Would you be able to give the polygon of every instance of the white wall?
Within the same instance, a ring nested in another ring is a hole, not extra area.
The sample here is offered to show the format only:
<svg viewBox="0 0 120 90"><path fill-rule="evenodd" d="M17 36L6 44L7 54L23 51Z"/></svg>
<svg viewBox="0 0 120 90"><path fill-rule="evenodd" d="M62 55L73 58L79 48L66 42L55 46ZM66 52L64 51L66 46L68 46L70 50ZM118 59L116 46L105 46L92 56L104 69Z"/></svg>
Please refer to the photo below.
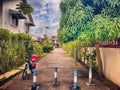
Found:
<svg viewBox="0 0 120 90"><path fill-rule="evenodd" d="M2 26L2 10L3 12L2 7L3 5L2 4L3 0L0 0L0 29Z"/></svg>
<svg viewBox="0 0 120 90"><path fill-rule="evenodd" d="M120 48L100 48L101 55L103 62L103 69L105 76L116 84L120 86Z"/></svg>
<svg viewBox="0 0 120 90"><path fill-rule="evenodd" d="M9 30L11 30L11 32L16 33L25 33L25 28L26 30L25 22L24 24L25 18L24 20L20 20L19 18L19 25L17 26L12 25L11 22L11 15L9 13L9 9L17 10L16 9L16 4L17 4L21 1L23 0L4 0L3 11L3 28L5 28Z"/></svg>
<svg viewBox="0 0 120 90"><path fill-rule="evenodd" d="M25 33L27 28L25 22L26 22L25 19L20 19L19 22L19 26L20 24L19 28L20 32L18 33Z"/></svg>
<svg viewBox="0 0 120 90"><path fill-rule="evenodd" d="M0 11L0 29L2 26L2 13Z"/></svg>
<svg viewBox="0 0 120 90"><path fill-rule="evenodd" d="M31 34L30 34L32 38L32 40L38 40L38 37Z"/></svg>

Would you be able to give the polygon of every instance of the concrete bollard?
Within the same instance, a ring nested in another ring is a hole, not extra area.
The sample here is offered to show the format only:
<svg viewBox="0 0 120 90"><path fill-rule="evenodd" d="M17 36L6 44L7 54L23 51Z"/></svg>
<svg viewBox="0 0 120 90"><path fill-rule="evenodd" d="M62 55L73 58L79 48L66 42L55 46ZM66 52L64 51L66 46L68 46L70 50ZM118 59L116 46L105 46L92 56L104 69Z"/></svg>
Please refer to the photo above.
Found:
<svg viewBox="0 0 120 90"><path fill-rule="evenodd" d="M37 74L37 70L35 68L33 71L33 79L32 90L36 90L37 89L37 85L36 81L37 77L36 79Z"/></svg>
<svg viewBox="0 0 120 90"><path fill-rule="evenodd" d="M77 83L77 70L75 68L74 73L74 83L72 89L73 90L80 90L80 89Z"/></svg>
<svg viewBox="0 0 120 90"><path fill-rule="evenodd" d="M77 82L77 70L74 70L74 83L73 88L76 89L77 89L77 85L78 87Z"/></svg>
<svg viewBox="0 0 120 90"><path fill-rule="evenodd" d="M92 83L92 66L89 66L89 81L85 84L90 85L96 85Z"/></svg>
<svg viewBox="0 0 120 90"><path fill-rule="evenodd" d="M89 69L89 84L93 83L92 82L92 66L90 66Z"/></svg>
<svg viewBox="0 0 120 90"><path fill-rule="evenodd" d="M57 77L58 67L54 67L54 79L53 86L55 86L59 85L59 83Z"/></svg>

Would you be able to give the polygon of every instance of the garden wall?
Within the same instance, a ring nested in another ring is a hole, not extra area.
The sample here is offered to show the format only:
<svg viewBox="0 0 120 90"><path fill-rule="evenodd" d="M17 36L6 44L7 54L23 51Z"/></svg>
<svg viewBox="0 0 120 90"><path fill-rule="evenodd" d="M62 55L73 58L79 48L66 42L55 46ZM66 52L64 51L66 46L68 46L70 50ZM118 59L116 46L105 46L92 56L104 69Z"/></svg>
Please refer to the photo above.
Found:
<svg viewBox="0 0 120 90"><path fill-rule="evenodd" d="M120 48L100 48L101 55L103 62L103 71L105 75L108 79L112 81L116 84L120 86Z"/></svg>

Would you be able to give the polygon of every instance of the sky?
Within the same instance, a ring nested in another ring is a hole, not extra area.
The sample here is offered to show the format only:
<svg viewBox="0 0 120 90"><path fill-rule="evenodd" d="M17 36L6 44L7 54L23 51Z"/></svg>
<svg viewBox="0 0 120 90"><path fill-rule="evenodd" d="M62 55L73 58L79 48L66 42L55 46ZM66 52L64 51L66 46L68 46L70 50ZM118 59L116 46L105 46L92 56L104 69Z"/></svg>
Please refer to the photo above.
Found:
<svg viewBox="0 0 120 90"><path fill-rule="evenodd" d="M60 12L59 6L61 1L62 0L28 0L28 3L31 4L34 9L34 13L32 13L32 15L35 25L35 27L32 27L30 31L30 33L36 36L38 36L43 37L44 33L45 35L47 31L47 35L50 36L57 35L57 31L59 28ZM49 27L49 29L46 29L46 27Z"/></svg>

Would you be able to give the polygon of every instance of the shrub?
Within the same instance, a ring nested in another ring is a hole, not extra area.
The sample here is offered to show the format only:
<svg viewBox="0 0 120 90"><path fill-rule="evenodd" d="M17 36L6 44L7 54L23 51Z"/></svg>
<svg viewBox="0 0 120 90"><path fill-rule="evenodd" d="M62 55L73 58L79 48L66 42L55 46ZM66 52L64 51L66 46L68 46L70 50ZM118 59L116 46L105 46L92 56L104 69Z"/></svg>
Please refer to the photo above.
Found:
<svg viewBox="0 0 120 90"><path fill-rule="evenodd" d="M33 53L38 54L40 56L41 56L43 52L42 45L39 43L33 43Z"/></svg>
<svg viewBox="0 0 120 90"><path fill-rule="evenodd" d="M76 40L75 41L67 42L69 43L64 43L62 44L62 48L66 50L69 55L74 57L75 51L74 53L75 48L77 48L76 51L77 52L75 56L76 56L76 59L82 63L86 66L87 66L87 67L91 65L92 66L94 71L97 71L96 60L96 53L95 49L91 48L91 50L89 50L88 51L88 46L87 48L86 43ZM90 49L90 46L89 48Z"/></svg>
<svg viewBox="0 0 120 90"><path fill-rule="evenodd" d="M5 29L0 29L0 74L4 73L14 68L16 68L20 66L24 63L25 63L26 59L29 58L30 58L31 54L35 53L36 54L42 54L42 46L38 44L34 44L34 43L29 35L24 34L20 33L22 34L14 34L9 32L9 30Z"/></svg>
<svg viewBox="0 0 120 90"><path fill-rule="evenodd" d="M45 53L49 53L52 49L53 51L53 44L47 44L43 45L43 52Z"/></svg>

